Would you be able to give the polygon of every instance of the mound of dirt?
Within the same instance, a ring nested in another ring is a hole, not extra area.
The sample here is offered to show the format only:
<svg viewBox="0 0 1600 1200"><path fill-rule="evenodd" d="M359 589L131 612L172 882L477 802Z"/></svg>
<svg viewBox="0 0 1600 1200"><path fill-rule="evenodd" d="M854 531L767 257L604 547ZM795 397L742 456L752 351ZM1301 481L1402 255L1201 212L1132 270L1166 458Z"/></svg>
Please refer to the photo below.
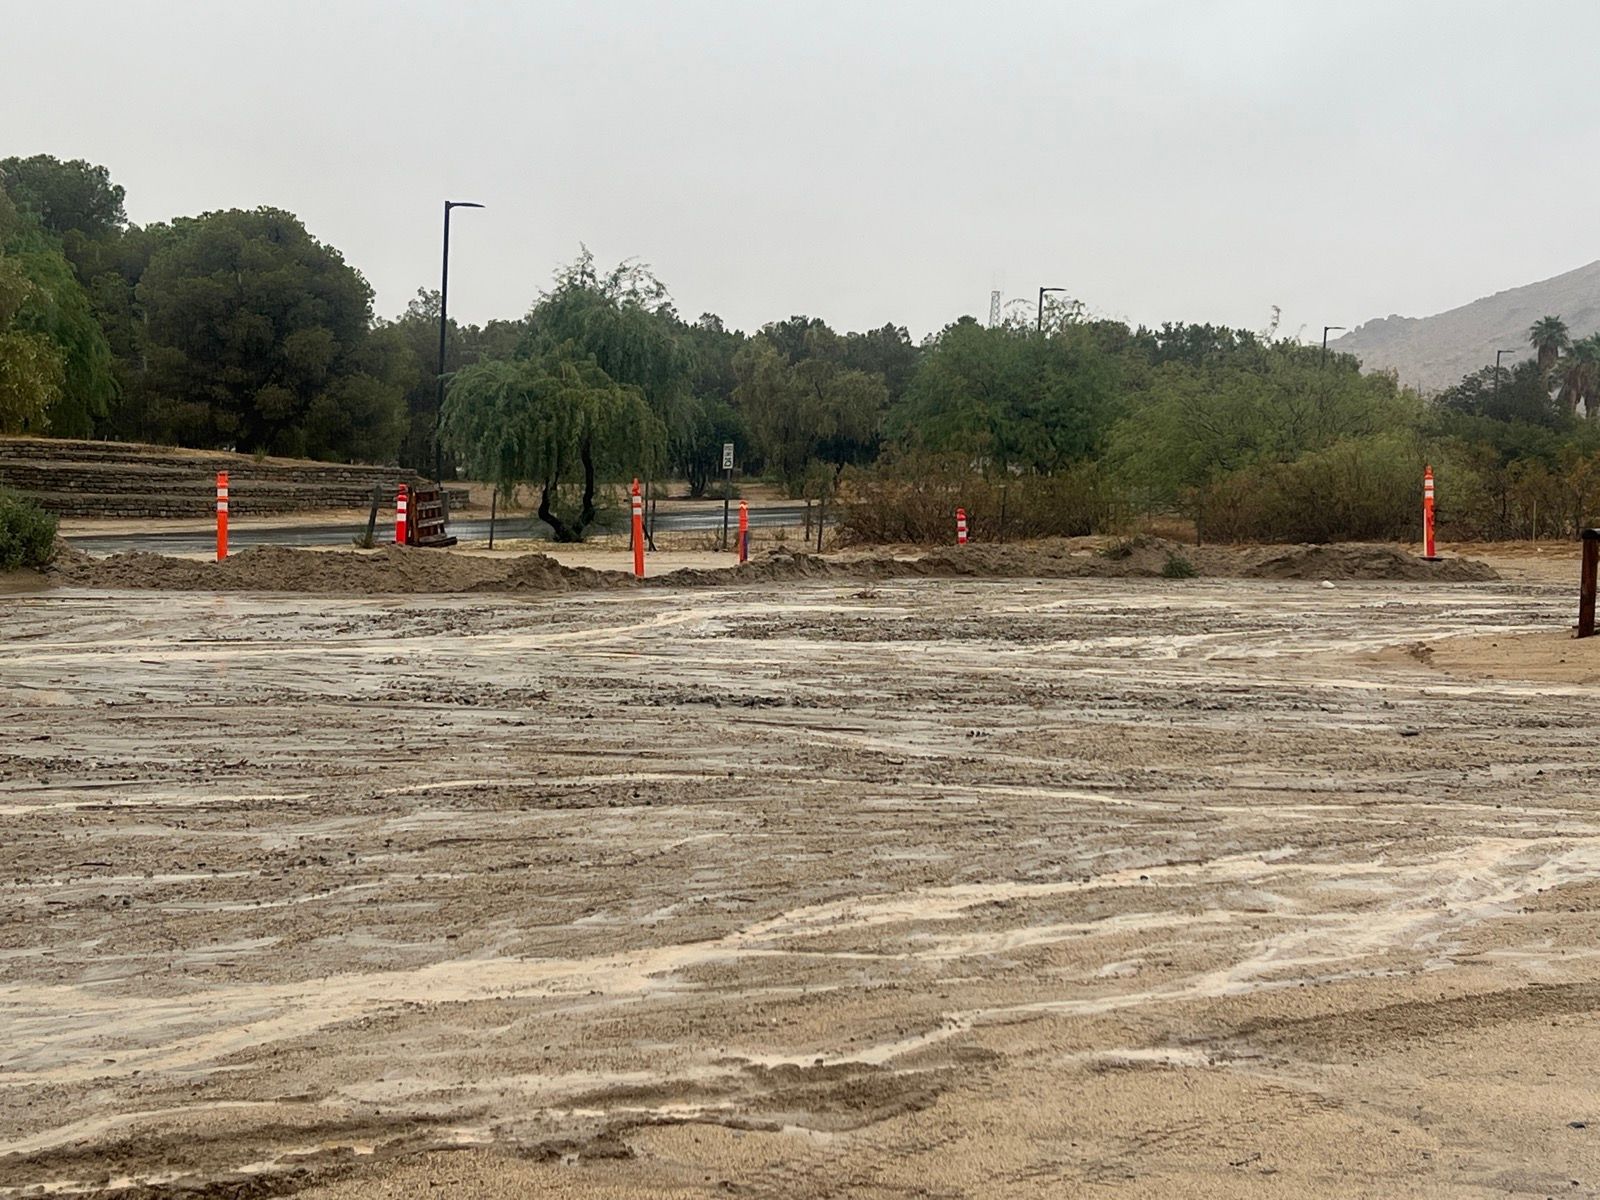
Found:
<svg viewBox="0 0 1600 1200"><path fill-rule="evenodd" d="M567 567L548 555L531 552L512 561L499 577L474 585L474 591L557 591L592 590L636 585L633 576L624 572L583 567Z"/></svg>
<svg viewBox="0 0 1600 1200"><path fill-rule="evenodd" d="M1472 582L1493 581L1500 577L1495 570L1480 560L1464 558L1443 558L1433 562L1385 545L1333 544L1298 546L1271 552L1246 564L1237 574L1247 578L1290 580L1377 580Z"/></svg>
<svg viewBox="0 0 1600 1200"><path fill-rule="evenodd" d="M681 569L656 577L648 577L647 582L660 586L725 586L738 583L763 583L860 577L853 563L841 563L804 552L786 549L775 549L757 555L731 569Z"/></svg>
<svg viewBox="0 0 1600 1200"><path fill-rule="evenodd" d="M374 552L316 551L277 546L248 547L220 562L174 558L141 552L121 554L98 560L77 554L54 563L48 571L57 582L72 586L139 589L264 591L373 594L465 591L506 576L505 564L453 555L418 553L391 546Z"/></svg>
<svg viewBox="0 0 1600 1200"><path fill-rule="evenodd" d="M1282 548L1189 547L1153 538L1106 544L1079 539L1006 546L939 547L914 558L879 554L840 560L789 550L772 550L732 569L684 569L646 578L647 585L662 587L723 587L737 584L911 578L1154 578L1179 559L1200 576L1296 580L1373 580L1475 582L1498 579L1496 572L1478 560L1456 558L1430 562L1386 545L1337 545ZM219 563L134 552L98 559L64 547L46 573L55 582L70 586L120 589L221 590L365 594L477 592L563 592L636 586L631 574L566 565L538 552L506 561L435 551L421 552L390 546L373 552L309 550L264 545L244 550Z"/></svg>

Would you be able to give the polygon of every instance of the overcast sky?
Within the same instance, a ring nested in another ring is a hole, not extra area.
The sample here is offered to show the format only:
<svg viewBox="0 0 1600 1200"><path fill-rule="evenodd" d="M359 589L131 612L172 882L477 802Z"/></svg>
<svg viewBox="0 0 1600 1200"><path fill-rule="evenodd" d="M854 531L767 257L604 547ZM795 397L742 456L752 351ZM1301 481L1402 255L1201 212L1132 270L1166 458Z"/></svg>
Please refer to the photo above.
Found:
<svg viewBox="0 0 1600 1200"><path fill-rule="evenodd" d="M396 315L417 288L438 286L440 204L445 197L487 204L453 219L452 312L471 322L520 315L582 241L605 263L632 256L653 265L689 318L709 310L746 329L796 313L822 316L840 330L903 323L918 337L964 314L986 315L990 287L1030 299L1039 285L1064 286L1096 313L1138 322L1206 320L1261 329L1279 304L1287 334L1397 313L1421 316L1593 261L1600 94L1584 54L1600 42L1600 3L1567 2L1225 0L989 3L751 2L408 3L386 0L167 3L0 0L6 52L0 75L0 155L42 152L107 164L140 224L218 208L272 205L292 210L372 281L380 315Z"/></svg>

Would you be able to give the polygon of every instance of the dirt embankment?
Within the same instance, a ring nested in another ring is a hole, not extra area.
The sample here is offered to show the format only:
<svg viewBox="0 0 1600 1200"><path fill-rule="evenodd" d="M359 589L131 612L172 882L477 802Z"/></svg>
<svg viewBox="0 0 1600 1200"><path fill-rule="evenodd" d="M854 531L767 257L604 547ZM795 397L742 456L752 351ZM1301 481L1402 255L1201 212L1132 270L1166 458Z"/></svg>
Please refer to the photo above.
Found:
<svg viewBox="0 0 1600 1200"><path fill-rule="evenodd" d="M686 587L810 580L870 581L898 578L1154 578L1177 571L1198 576L1287 580L1391 580L1471 582L1496 580L1496 571L1479 560L1456 558L1430 562L1391 547L1372 545L1269 547L1187 547L1155 538L1108 544L1075 538L1009 546L943 547L911 558L875 553L840 558L777 550L729 569L675 571L647 579L646 586ZM389 547L373 552L321 552L282 547L253 547L218 563L141 553L95 558L64 548L46 574L59 585L102 588L355 593L548 592L638 586L627 572L568 566L537 552L506 560Z"/></svg>

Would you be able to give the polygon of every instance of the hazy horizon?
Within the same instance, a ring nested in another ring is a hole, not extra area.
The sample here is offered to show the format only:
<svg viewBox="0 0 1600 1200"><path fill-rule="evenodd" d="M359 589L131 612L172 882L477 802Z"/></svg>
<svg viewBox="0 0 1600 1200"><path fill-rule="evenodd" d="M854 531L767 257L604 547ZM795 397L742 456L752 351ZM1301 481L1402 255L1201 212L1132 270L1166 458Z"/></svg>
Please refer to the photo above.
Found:
<svg viewBox="0 0 1600 1200"><path fill-rule="evenodd" d="M1581 238L1577 204L1599 174L1585 143L1597 103L1580 74L1552 69L1545 34L1581 44L1600 31L1600 8L1568 2L1526 5L1517 24L1489 3L1212 4L940 5L818 3L802 9L717 3L477 5L336 3L118 4L79 2L7 10L19 47L0 84L10 127L0 153L84 158L108 166L138 224L220 208L271 205L292 210L372 281L380 315L396 316L418 289L438 287L440 203L449 197L488 205L453 221L451 312L469 322L519 315L585 242L603 265L630 257L652 264L686 318L711 310L741 329L805 312L845 330L904 323L918 339L965 314L985 317L991 286L1030 302L1038 285L1064 286L1094 313L1147 324L1190 319L1261 329L1279 304L1285 335L1390 315L1424 316L1600 258Z"/></svg>

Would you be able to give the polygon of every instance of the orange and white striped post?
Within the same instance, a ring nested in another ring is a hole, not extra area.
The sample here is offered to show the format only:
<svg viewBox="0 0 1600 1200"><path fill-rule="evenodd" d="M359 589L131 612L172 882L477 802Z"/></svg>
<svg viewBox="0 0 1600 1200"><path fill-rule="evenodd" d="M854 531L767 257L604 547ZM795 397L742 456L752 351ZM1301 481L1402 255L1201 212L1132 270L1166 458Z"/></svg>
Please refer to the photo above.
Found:
<svg viewBox="0 0 1600 1200"><path fill-rule="evenodd" d="M640 489L639 479L635 478L632 485L632 532L634 567L634 573L637 578L643 578L645 574L645 541L643 521L643 504Z"/></svg>
<svg viewBox="0 0 1600 1200"><path fill-rule="evenodd" d="M407 485L402 481L398 487L396 505L395 544L404 547L407 543L408 527L408 506L409 497Z"/></svg>
<svg viewBox="0 0 1600 1200"><path fill-rule="evenodd" d="M958 545L965 545L968 541L968 531L967 518L964 507L959 507L956 511L956 528Z"/></svg>
<svg viewBox="0 0 1600 1200"><path fill-rule="evenodd" d="M217 523L216 558L219 562L226 559L228 551L229 495L228 472L222 471L217 473L216 482L216 519Z"/></svg>
<svg viewBox="0 0 1600 1200"><path fill-rule="evenodd" d="M749 519L747 502L741 498L739 509L738 538L739 563L748 562L749 548Z"/></svg>
<svg viewBox="0 0 1600 1200"><path fill-rule="evenodd" d="M1437 558L1435 550L1435 486L1433 473L1430 465L1425 468L1423 498L1424 558L1431 561Z"/></svg>

